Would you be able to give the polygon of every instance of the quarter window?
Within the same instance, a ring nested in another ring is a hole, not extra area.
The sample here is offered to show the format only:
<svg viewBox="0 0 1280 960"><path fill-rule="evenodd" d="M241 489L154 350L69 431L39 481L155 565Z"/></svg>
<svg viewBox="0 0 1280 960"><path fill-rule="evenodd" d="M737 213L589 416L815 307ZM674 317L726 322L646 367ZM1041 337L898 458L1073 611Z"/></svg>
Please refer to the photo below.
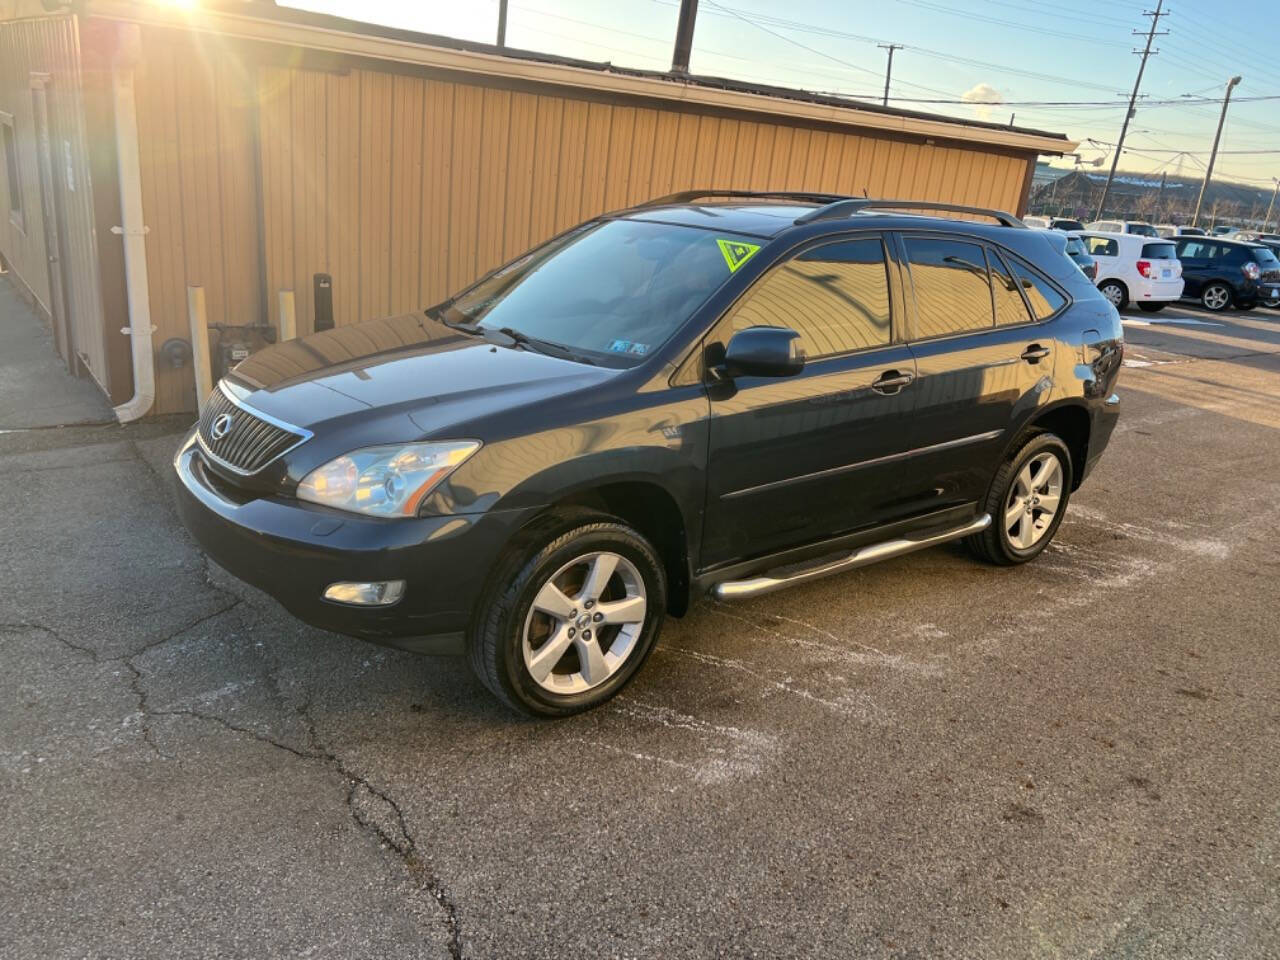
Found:
<svg viewBox="0 0 1280 960"><path fill-rule="evenodd" d="M1011 257L1009 261L1012 271L1019 282L1036 319L1043 320L1051 316L1064 306L1066 298L1053 287L1046 278L1018 259Z"/></svg>
<svg viewBox="0 0 1280 960"><path fill-rule="evenodd" d="M988 248L987 253L991 274L995 311L995 321L997 325L1009 325L1029 322L1031 318L1019 289L1019 284L1001 258Z"/></svg>
<svg viewBox="0 0 1280 960"><path fill-rule="evenodd" d="M808 358L813 359L884 345L891 341L890 299L884 248L879 237L829 243L804 252L771 271L751 289L729 319L732 332L755 326L787 327L799 333L799 343Z"/></svg>
<svg viewBox="0 0 1280 960"><path fill-rule="evenodd" d="M993 324L992 294L983 248L976 243L929 237L907 237L905 241L916 305L917 321L916 337L920 339L990 328Z"/></svg>

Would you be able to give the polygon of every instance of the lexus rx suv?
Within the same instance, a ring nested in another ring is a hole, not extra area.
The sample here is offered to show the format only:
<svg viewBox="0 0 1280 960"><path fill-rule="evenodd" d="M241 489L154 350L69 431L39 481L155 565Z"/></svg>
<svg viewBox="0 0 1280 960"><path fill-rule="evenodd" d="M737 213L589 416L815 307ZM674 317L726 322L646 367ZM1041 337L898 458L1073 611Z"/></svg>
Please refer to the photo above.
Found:
<svg viewBox="0 0 1280 960"><path fill-rule="evenodd" d="M666 614L680 616L699 596L743 599L961 538L987 563L1014 565L1034 559L1055 536L1071 495L1098 461L1117 420L1122 331L1117 312L1055 244L1004 212L823 195L702 191L674 195L577 225L423 313L350 325L274 345L243 360L219 383L174 459L184 522L213 559L314 625L411 651L465 654L481 681L507 704L535 715L565 715L599 704L631 680L653 648ZM969 220L910 213L924 208Z"/></svg>

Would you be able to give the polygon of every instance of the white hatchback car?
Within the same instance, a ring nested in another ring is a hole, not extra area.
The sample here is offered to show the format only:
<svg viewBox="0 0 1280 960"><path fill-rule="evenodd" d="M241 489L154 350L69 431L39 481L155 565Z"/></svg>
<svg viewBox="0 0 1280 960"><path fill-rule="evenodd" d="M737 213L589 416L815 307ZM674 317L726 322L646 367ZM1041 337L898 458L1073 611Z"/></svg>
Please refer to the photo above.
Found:
<svg viewBox="0 0 1280 960"><path fill-rule="evenodd" d="M1172 241L1133 234L1085 231L1072 231L1072 235L1080 237L1097 264L1095 285L1119 311L1134 302L1144 311L1153 312L1178 299L1183 291L1182 269Z"/></svg>

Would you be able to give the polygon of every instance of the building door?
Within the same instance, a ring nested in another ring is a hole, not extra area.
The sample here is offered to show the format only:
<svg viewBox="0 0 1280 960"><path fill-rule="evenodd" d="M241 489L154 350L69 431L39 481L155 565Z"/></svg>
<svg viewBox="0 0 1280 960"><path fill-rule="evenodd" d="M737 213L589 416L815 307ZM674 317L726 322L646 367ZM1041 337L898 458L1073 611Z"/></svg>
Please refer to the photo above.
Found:
<svg viewBox="0 0 1280 960"><path fill-rule="evenodd" d="M74 371L76 367L74 346L70 341L64 266L66 259L64 255L65 223L50 132L48 101L49 80L47 76L33 75L31 83L41 199L42 218L49 275L50 309L56 347L69 369Z"/></svg>

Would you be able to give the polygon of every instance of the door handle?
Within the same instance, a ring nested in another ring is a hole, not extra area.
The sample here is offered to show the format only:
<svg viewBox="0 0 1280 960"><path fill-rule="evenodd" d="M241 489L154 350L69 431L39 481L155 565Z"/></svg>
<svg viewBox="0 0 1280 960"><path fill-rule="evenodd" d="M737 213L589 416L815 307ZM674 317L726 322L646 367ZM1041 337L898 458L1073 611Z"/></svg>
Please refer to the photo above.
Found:
<svg viewBox="0 0 1280 960"><path fill-rule="evenodd" d="M1050 349L1039 344L1033 344L1028 346L1021 355L1021 359L1030 363L1034 364L1050 354Z"/></svg>
<svg viewBox="0 0 1280 960"><path fill-rule="evenodd" d="M891 370L882 374L877 380L872 383L872 389L886 395L894 395L913 382L914 378L913 373Z"/></svg>

